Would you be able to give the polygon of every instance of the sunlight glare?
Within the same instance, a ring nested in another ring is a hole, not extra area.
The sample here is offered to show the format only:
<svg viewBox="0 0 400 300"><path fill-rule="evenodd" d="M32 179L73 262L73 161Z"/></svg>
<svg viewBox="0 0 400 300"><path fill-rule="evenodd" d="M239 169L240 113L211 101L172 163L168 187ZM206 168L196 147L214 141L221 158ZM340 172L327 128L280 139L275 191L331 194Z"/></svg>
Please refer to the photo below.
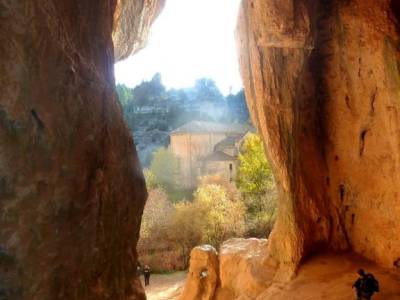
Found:
<svg viewBox="0 0 400 300"><path fill-rule="evenodd" d="M240 89L242 85L239 73L234 34L239 4L240 0L167 0L165 8L153 26L147 47L135 55L115 65L115 74L117 83L123 83L132 87L144 80L149 80L157 72L161 73L163 83L169 88L179 88L192 86L195 80L202 77L213 78L223 93L227 94L232 86L233 93Z"/></svg>

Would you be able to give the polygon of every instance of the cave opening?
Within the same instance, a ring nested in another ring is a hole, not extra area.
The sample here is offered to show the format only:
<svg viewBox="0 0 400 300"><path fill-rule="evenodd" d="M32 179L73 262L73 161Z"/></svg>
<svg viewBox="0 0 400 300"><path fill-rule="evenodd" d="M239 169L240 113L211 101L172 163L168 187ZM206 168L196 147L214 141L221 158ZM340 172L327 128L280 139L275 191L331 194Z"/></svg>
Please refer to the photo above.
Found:
<svg viewBox="0 0 400 300"><path fill-rule="evenodd" d="M126 122L132 134L144 174L149 195L142 218L141 235L138 245L138 274L142 274L146 264L153 271L156 284L165 280L159 273L174 272L170 277L175 282L182 279L183 273L178 272L188 268L190 251L196 246L207 243L218 249L223 242L233 237L266 239L273 228L276 212L277 193L273 173L265 154L264 144L251 121L240 76L234 34L240 1L189 1L169 0L153 26L147 46L136 55L115 64L116 88ZM146 289L151 300L153 296L151 283Z"/></svg>
<svg viewBox="0 0 400 300"><path fill-rule="evenodd" d="M149 86L158 87L157 105L127 105L116 101L113 64L142 48L149 29L164 4L165 0L30 0L0 0L0 86L2 98L0 114L0 299L25 300L146 299L135 274L137 259L136 247L147 189L132 138L136 125L130 132L126 124L149 121L141 135L152 144L164 142L161 161L177 167L164 178L169 183L196 183L197 177L182 175L180 171L188 161L170 156L170 132L179 128L170 125L168 119L170 95L175 95L177 109L187 109L181 97L196 95L195 77L181 70L196 61L199 67L217 67L225 78L236 73L222 63L233 43L219 43L223 38L204 41L222 28L231 0L195 1L195 15L185 11L182 17L171 16L177 26L166 30L159 60L154 57L146 62L151 74L125 89L118 80L119 96L136 91L148 95ZM398 1L326 1L242 0L238 29L240 64L251 114L258 126L276 170L280 193L279 219L269 240L236 238L217 254L209 247L201 247L194 257L208 259L209 264L198 265L187 285L202 295L182 299L271 299L300 299L351 299L351 282L359 266L376 275L383 286L377 299L399 299L399 183L398 102L399 86L397 62L399 56ZM149 193L166 200L155 202L164 214L149 218L162 224L158 232L143 218L143 229L170 238L170 233L162 234L168 224L165 215L174 212L172 234L179 233L197 242L204 236L209 240L224 236L220 222L213 227L203 225L221 218L220 214L207 215L204 210L221 207L235 220L240 220L242 207L250 204L255 221L263 221L264 203L232 201L226 195L235 195L235 161L223 160L222 169L232 181L208 178L203 189L195 192L157 189L157 175L145 171ZM200 90L220 90L218 103L228 103L227 96L238 99L238 108L244 103L240 88L222 87L216 77L201 73ZM186 244L170 244L176 236L157 247L144 249L147 254L175 250L185 253L191 248ZM163 62L173 62L166 66L188 82L179 87L168 83L172 77L158 69ZM209 118L222 118L215 112L215 102L198 104L198 115ZM179 64L166 58L168 44L178 45ZM263 144L254 135L249 147L260 155ZM206 168L189 160L193 175L201 175ZM211 44L213 53L223 53L219 60L204 59ZM237 140L229 134L219 146L225 149ZM186 114L186 121L223 123L218 120L195 120L194 114ZM250 174L271 179L271 172L252 172L257 169L249 167ZM136 65L127 76L147 74ZM199 20L199 30L192 30L188 21ZM175 41L169 33L188 30ZM255 180L241 180L251 192ZM243 230L242 222L230 222L234 230ZM216 230L200 235L196 226ZM315 254L321 247L329 247L332 253ZM192 206L196 199L202 197L204 206ZM180 0L180 11L192 0ZM187 255L180 255L180 263L187 264ZM229 154L224 152L213 157L226 159ZM140 152L143 166L147 156ZM199 8L204 3L208 3L208 9ZM176 201L170 201L167 196L176 197Z"/></svg>

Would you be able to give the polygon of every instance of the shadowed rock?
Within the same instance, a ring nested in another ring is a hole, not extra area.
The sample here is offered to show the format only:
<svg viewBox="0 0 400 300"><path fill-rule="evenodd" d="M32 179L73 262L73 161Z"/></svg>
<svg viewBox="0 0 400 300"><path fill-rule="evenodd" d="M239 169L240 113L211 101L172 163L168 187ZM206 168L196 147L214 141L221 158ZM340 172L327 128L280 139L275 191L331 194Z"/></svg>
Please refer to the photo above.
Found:
<svg viewBox="0 0 400 300"><path fill-rule="evenodd" d="M118 1L119 13L129 7L145 7L140 10L128 10L123 15L115 13L117 1L99 0L29 0L0 0L0 246L0 296L9 300L100 299L145 299L140 285L134 277L136 266L136 246L143 207L146 197L145 185L131 136L123 121L120 106L116 98L113 73L114 53L112 38L113 30L116 37L116 45L123 48L123 43L137 40L140 45L161 1ZM141 25L132 40L123 40L120 33L130 26L137 27ZM130 49L116 50L118 58L124 57L138 48L125 47ZM127 14L134 23L126 22Z"/></svg>

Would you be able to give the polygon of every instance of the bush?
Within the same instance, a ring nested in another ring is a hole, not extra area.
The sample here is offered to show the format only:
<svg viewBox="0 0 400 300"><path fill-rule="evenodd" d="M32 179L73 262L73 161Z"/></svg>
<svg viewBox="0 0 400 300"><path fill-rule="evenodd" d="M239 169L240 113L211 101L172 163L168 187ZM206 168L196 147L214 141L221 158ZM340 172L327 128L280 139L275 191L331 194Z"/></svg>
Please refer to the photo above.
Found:
<svg viewBox="0 0 400 300"><path fill-rule="evenodd" d="M204 243L210 244L218 248L221 243L228 238L242 236L245 230L245 206L237 198L234 202L232 196L224 186L216 184L205 184L205 179L202 184L195 192L193 201L182 201L173 205L168 201L166 193L161 189L150 190L149 199L145 208L142 220L141 236L138 246L141 263L149 264L154 270L164 271L170 268L178 269L187 268L191 248Z"/></svg>
<svg viewBox="0 0 400 300"><path fill-rule="evenodd" d="M175 204L175 211L168 229L168 237L170 241L180 251L180 259L184 267L184 268L188 268L189 258L191 249L202 242L202 232L205 224L202 219L203 217L203 212L197 209L197 207L190 202L185 201Z"/></svg>
<svg viewBox="0 0 400 300"><path fill-rule="evenodd" d="M263 143L260 137L255 134L249 134L240 149L238 171L236 181L237 186L241 194L242 201L245 203L247 211L246 216L246 225L247 229L246 236L251 237L264 237L269 235L275 220L277 192L272 170L266 158Z"/></svg>
<svg viewBox="0 0 400 300"><path fill-rule="evenodd" d="M149 169L154 176L155 181L157 185L166 189L167 191L176 189L176 177L178 174L179 170L178 166L178 162L176 158L171 151L165 148L160 148L154 152L152 160L150 164L150 168Z"/></svg>
<svg viewBox="0 0 400 300"><path fill-rule="evenodd" d="M230 200L227 194L227 190L222 186L214 184L208 184L199 187L195 193L195 200L193 205L203 214L202 242L205 243L210 244L217 248L223 241L232 237L242 236L245 226L244 222L245 208L242 202Z"/></svg>

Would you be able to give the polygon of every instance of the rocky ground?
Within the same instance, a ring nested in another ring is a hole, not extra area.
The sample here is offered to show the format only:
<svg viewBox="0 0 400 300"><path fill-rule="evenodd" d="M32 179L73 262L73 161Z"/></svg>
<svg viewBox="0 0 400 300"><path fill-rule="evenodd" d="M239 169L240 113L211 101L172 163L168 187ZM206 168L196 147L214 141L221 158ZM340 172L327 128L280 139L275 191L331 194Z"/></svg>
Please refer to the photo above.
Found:
<svg viewBox="0 0 400 300"><path fill-rule="evenodd" d="M336 254L326 253L312 257L304 261L297 273L291 281L286 281L292 276L288 273L286 278L274 276L274 267L268 264L267 240L249 239L230 239L221 246L218 255L215 249L204 246L194 248L191 253L190 267L185 285L180 300L210 299L215 300L339 300L347 300L354 299L354 291L351 286L359 276L355 273L361 268L372 274L378 279L381 291L374 296L373 300L400 300L400 268L384 268L355 254L349 253ZM198 275L205 270L209 274L203 278Z"/></svg>
<svg viewBox="0 0 400 300"><path fill-rule="evenodd" d="M360 268L365 268L367 272L373 273L380 283L380 292L373 297L374 300L400 300L400 274L399 270L389 269L382 268L372 263L352 254L342 256L336 255L326 255L318 256L313 258L302 266L297 276L293 281L286 285L275 284L269 289L258 297L257 300L281 300L285 299L298 300L315 300L319 299L330 300L349 300L354 299L354 292L352 289L352 285L357 278L356 270Z"/></svg>
<svg viewBox="0 0 400 300"><path fill-rule="evenodd" d="M363 268L368 272L373 273L380 283L380 292L374 295L374 300L400 300L400 271L396 269L389 269L380 267L373 263L353 254L338 255L334 254L325 254L316 256L305 262L299 271L296 278L288 284L270 283L265 283L270 288L266 288L264 292L258 292L258 297L248 291L243 290L244 286L240 287L230 287L228 288L244 292L239 295L231 295L219 293L215 299L222 300L292 300L349 300L354 299L354 291L351 286L357 278L356 272L359 268ZM190 300L195 299L191 293L185 293L184 299L178 297L182 296L183 288L187 274L186 272L175 272L177 273L162 275L152 275L151 280L151 285L145 288L148 300ZM250 268L252 275L247 279L265 277L262 270ZM246 280L241 278L241 282L246 286ZM238 260L237 265L243 264ZM268 273L268 270L264 270L264 273Z"/></svg>

